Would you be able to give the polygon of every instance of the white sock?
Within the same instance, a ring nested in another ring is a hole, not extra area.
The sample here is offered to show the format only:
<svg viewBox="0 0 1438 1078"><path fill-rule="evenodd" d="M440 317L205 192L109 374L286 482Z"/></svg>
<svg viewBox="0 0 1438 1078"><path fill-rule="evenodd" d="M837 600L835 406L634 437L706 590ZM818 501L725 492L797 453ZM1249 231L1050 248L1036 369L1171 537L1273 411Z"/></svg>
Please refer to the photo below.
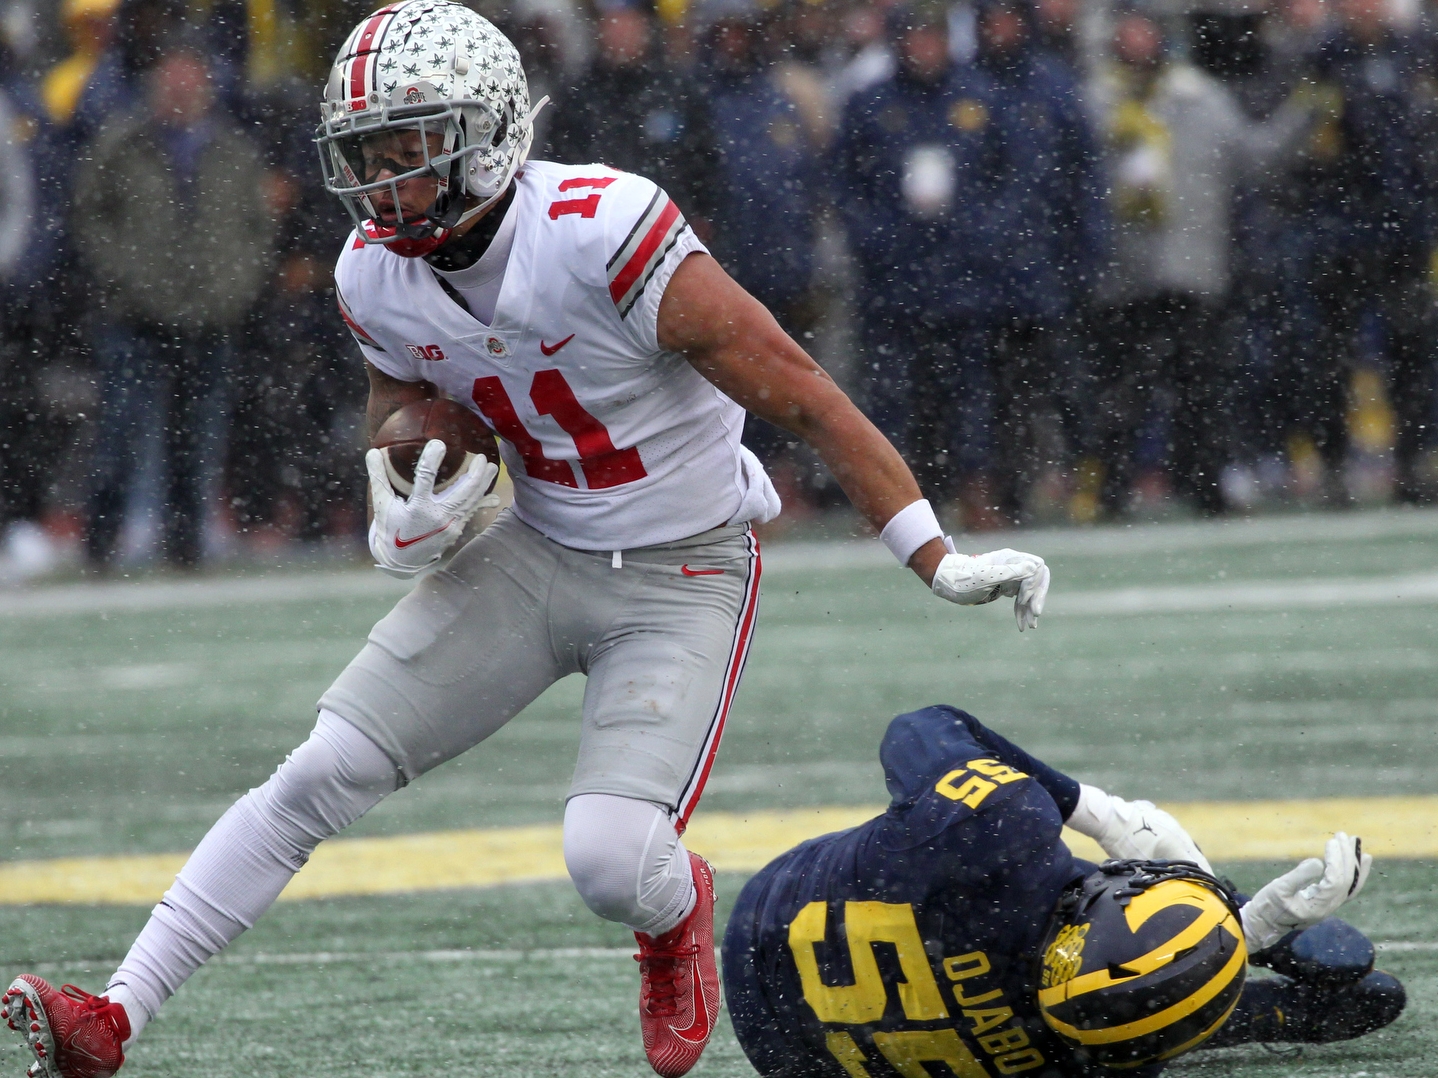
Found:
<svg viewBox="0 0 1438 1078"><path fill-rule="evenodd" d="M347 826L400 786L400 772L378 746L351 724L323 710L314 732L261 787L251 790L226 812L195 849L106 987L112 999L123 1003L133 1026L129 1045L170 996L206 961L254 924L308 859L317 844Z"/></svg>
<svg viewBox="0 0 1438 1078"><path fill-rule="evenodd" d="M575 795L567 802L564 823L564 849L566 864L577 890L592 912L648 935L661 935L679 925L694 907L696 897L689 857L678 836L668 809L650 802L605 794Z"/></svg>
<svg viewBox="0 0 1438 1078"><path fill-rule="evenodd" d="M130 1024L130 1037L122 1043L122 1050L128 1052L131 1046L152 1017L138 997L129 989L128 985L122 982L109 985L104 994L111 1002L122 1004Z"/></svg>

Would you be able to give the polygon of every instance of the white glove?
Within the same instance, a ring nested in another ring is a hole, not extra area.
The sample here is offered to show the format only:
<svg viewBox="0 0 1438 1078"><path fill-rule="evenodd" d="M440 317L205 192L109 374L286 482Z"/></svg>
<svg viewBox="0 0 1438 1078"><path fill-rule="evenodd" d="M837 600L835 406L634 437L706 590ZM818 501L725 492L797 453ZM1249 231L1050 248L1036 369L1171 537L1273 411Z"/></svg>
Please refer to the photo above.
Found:
<svg viewBox="0 0 1438 1078"><path fill-rule="evenodd" d="M1095 840L1109 856L1118 859L1179 860L1192 862L1211 874L1211 865L1191 837L1172 815L1145 800L1129 802L1089 785L1081 785L1079 802L1066 823L1075 830Z"/></svg>
<svg viewBox="0 0 1438 1078"><path fill-rule="evenodd" d="M1051 574L1042 558L1007 548L975 556L955 553L951 538L944 541L950 552L941 560L932 581L932 590L935 595L960 605L978 605L993 601L1001 595L1015 598L1015 617L1020 631L1034 627L1042 612Z"/></svg>
<svg viewBox="0 0 1438 1078"><path fill-rule="evenodd" d="M1347 901L1361 891L1368 877L1373 856L1361 852L1361 839L1338 832L1326 842L1324 859L1309 858L1289 872L1265 885L1240 911L1249 953L1266 949L1294 929L1308 928L1332 915Z"/></svg>
<svg viewBox="0 0 1438 1078"><path fill-rule="evenodd" d="M440 496L434 493L435 476L446 451L445 443L435 438L426 444L415 467L413 488L407 499L394 491L387 476L382 451L370 449L366 456L374 515L368 540L378 567L394 576L409 577L437 562L462 533L466 524L479 508L500 504L498 497L487 493L498 473L498 467L481 454L473 457L464 473L455 479Z"/></svg>

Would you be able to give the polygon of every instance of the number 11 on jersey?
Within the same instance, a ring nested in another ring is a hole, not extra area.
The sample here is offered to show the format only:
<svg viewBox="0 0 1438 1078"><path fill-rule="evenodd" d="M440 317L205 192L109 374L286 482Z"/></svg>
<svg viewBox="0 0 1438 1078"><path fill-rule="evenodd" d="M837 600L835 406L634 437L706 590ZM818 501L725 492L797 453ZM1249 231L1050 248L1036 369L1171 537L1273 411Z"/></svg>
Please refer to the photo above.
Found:
<svg viewBox="0 0 1438 1078"><path fill-rule="evenodd" d="M643 478L647 475L637 447L616 449L605 425L582 406L559 369L536 371L530 389L531 400L540 415L549 415L573 439L588 488L594 490L616 487ZM577 488L578 484L569 462L546 457L539 440L524 427L501 380L494 375L476 379L472 389L472 399L496 431L519 451L527 473L531 478Z"/></svg>

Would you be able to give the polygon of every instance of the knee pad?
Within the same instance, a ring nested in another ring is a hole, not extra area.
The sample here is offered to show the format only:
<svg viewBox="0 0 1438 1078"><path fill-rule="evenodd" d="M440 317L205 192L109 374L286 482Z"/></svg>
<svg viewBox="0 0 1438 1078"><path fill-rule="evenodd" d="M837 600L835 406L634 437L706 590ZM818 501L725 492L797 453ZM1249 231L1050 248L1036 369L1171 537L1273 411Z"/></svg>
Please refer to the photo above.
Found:
<svg viewBox="0 0 1438 1078"><path fill-rule="evenodd" d="M603 794L585 794L569 799L564 820L564 851L567 868L582 899L593 912L608 920L619 922L638 932L659 935L678 924L692 907L694 891L688 855L679 839L667 809L645 801Z"/></svg>
<svg viewBox="0 0 1438 1078"><path fill-rule="evenodd" d="M402 781L398 767L374 742L350 723L323 709L311 737L293 752L264 785L250 792L249 798L268 824L288 843L308 853L319 842L343 830L389 794L398 789Z"/></svg>

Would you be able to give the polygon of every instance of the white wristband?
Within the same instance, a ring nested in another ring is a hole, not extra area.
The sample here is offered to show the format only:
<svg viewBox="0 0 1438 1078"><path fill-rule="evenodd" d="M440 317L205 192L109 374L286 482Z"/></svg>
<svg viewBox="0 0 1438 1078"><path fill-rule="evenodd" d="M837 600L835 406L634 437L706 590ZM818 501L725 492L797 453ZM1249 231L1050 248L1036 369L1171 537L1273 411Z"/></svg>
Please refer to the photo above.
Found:
<svg viewBox="0 0 1438 1078"><path fill-rule="evenodd" d="M917 500L896 513L884 527L879 538L902 566L907 566L914 553L931 540L943 538L944 534L931 505L927 500Z"/></svg>

